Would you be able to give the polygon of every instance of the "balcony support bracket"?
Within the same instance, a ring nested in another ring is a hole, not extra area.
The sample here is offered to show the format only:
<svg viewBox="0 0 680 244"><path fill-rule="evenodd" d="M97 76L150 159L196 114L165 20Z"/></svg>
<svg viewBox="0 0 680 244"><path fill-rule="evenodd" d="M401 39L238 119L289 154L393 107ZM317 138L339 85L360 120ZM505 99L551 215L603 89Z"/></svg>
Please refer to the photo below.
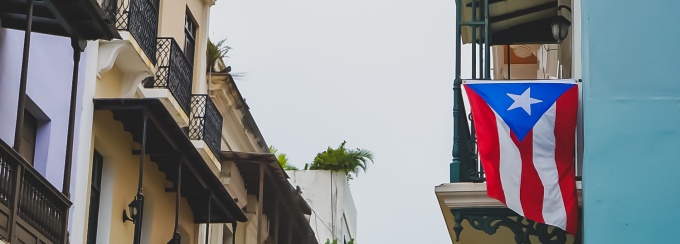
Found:
<svg viewBox="0 0 680 244"><path fill-rule="evenodd" d="M101 41L99 48L99 52L97 66L97 78L101 78L101 74L112 69L114 65L115 61L125 46L125 41Z"/></svg>
<svg viewBox="0 0 680 244"><path fill-rule="evenodd" d="M555 244L562 243L566 243L568 234L564 230L530 220L518 215L507 208L469 208L467 209L451 209L455 222L453 229L456 235L457 241L463 229L462 223L465 219L472 228L483 232L489 235L493 235L502 227L508 228L514 235L515 242L519 244L532 244L530 236L537 236L540 243L551 243ZM580 238L576 238L575 243L579 243Z"/></svg>

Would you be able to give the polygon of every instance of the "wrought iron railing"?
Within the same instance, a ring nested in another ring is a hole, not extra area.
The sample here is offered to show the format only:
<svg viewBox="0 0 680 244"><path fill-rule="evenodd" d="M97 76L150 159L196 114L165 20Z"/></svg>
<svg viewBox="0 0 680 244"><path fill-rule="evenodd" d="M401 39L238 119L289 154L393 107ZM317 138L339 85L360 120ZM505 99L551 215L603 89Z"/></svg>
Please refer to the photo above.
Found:
<svg viewBox="0 0 680 244"><path fill-rule="evenodd" d="M53 186L20 156L4 142L0 140L0 212L9 217L9 221L0 223L1 228L17 233L17 229L10 226L18 226L14 223L22 221L29 225L21 224L25 230L37 232L54 243L64 243L66 235L66 228L67 211L71 205L68 199ZM9 239L11 233L5 231L0 233L0 238Z"/></svg>
<svg viewBox="0 0 680 244"><path fill-rule="evenodd" d="M180 106L186 114L190 114L191 93L193 74L193 67L180 48L174 38L158 38L157 47L157 69L155 79L146 79L143 83L146 88L165 88L169 90L177 101Z"/></svg>
<svg viewBox="0 0 680 244"><path fill-rule="evenodd" d="M111 24L111 25L116 26L117 20L118 4L118 0L102 0L100 4L101 7L103 11L105 19Z"/></svg>
<svg viewBox="0 0 680 244"><path fill-rule="evenodd" d="M123 31L128 31L133 37L149 60L156 65L156 46L158 26L158 10L151 0L104 0L102 7L104 8L106 17L115 16L115 24L117 29Z"/></svg>
<svg viewBox="0 0 680 244"><path fill-rule="evenodd" d="M212 152L217 157L219 157L220 153L222 129L223 118L219 111L213 102L209 95L203 94L198 95L194 94L191 99L191 111L189 131L189 137L193 140L204 140Z"/></svg>

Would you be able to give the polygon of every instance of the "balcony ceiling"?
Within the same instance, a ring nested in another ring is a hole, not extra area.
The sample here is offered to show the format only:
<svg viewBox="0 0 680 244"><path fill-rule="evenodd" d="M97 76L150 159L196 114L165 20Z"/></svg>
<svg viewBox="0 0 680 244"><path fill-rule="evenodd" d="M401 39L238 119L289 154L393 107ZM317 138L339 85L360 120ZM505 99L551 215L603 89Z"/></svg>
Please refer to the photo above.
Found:
<svg viewBox="0 0 680 244"><path fill-rule="evenodd" d="M308 204L287 180L288 176L279 163L274 154L267 153L243 152L221 151L221 161L231 161L235 162L242 176L246 186L248 194L259 196L259 175L260 166L264 165L265 171L263 199L263 211L270 216L276 215L274 209L281 207L276 205L275 199L279 198L281 203L288 213L287 215L295 221L297 228L303 228L297 230L302 235L313 232L305 215L310 215L312 210ZM309 238L311 242L316 243L315 238Z"/></svg>
<svg viewBox="0 0 680 244"><path fill-rule="evenodd" d="M81 39L90 40L102 39L109 40L120 37L113 24L108 22L104 17L104 13L96 0L34 0L33 19L32 31L52 35L68 37L74 36ZM26 30L26 23L28 7L28 0L0 0L0 18L2 27L6 28L22 30Z"/></svg>
<svg viewBox="0 0 680 244"><path fill-rule="evenodd" d="M489 16L491 40L491 45L512 44L553 43L557 43L552 36L550 26L551 22L557 15L558 0L489 0ZM457 0L461 1L462 9L462 17L463 22L468 22L472 21L472 0ZM464 27L462 31L463 43L472 43L472 35L470 27ZM483 36L478 29L477 38L483 40ZM477 19L482 12L478 7ZM479 7L480 2L478 0L475 4Z"/></svg>
<svg viewBox="0 0 680 244"><path fill-rule="evenodd" d="M247 221L245 215L236 203L217 176L209 167L185 133L177 124L159 99L94 99L95 110L108 110L112 112L115 119L123 124L125 130L131 134L135 142L141 144L143 127L143 111L147 111L149 116L147 131L147 140L146 153L158 166L159 170L165 173L167 180L174 184L177 180L177 171L180 160L184 159L181 193L183 197L187 199L193 214L196 223L208 223L207 198L212 194L211 202L210 223L232 223L236 221L243 222ZM172 192L177 189L165 189ZM137 175L136 171L132 173L133 175Z"/></svg>

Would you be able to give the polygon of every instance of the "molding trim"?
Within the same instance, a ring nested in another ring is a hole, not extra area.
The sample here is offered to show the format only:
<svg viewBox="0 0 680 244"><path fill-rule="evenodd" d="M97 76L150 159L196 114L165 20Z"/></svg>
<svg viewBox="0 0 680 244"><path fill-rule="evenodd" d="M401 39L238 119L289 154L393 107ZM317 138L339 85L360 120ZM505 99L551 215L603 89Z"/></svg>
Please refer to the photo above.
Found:
<svg viewBox="0 0 680 244"><path fill-rule="evenodd" d="M445 183L435 187L435 193L438 199L449 209L466 208L505 208L506 206L497 200L489 197L486 190L486 183L460 182L462 183ZM579 199L578 202L581 207L582 203L581 181L577 181L577 191Z"/></svg>
<svg viewBox="0 0 680 244"><path fill-rule="evenodd" d="M486 190L486 183L446 183L435 187L435 193L439 199L443 202L445 206L451 209L475 207L478 208L487 208L492 207L501 208L505 207L502 203L495 199L488 197Z"/></svg>
<svg viewBox="0 0 680 244"><path fill-rule="evenodd" d="M101 78L101 74L112 69L118 56L124 48L126 44L126 41L101 41L99 47L99 53L97 61L97 78Z"/></svg>

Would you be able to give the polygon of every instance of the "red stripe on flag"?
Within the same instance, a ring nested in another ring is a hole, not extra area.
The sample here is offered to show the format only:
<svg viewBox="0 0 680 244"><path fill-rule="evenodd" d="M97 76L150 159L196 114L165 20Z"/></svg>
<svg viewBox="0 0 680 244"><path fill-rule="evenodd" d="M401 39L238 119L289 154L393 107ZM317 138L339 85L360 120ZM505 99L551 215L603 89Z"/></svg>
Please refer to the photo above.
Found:
<svg viewBox="0 0 680 244"><path fill-rule="evenodd" d="M482 162L487 180L487 193L489 197L496 199L505 204L506 204L504 192L501 182L499 169L500 163L499 139L495 113L477 93L465 86L466 92L470 103L475 125L479 151L479 158L485 159Z"/></svg>
<svg viewBox="0 0 680 244"><path fill-rule="evenodd" d="M559 183L565 206L567 218L567 232L576 235L578 228L578 199L575 182L574 157L575 135L578 101L578 86L568 89L557 101L557 109L555 123L555 159L559 176Z"/></svg>
<svg viewBox="0 0 680 244"><path fill-rule="evenodd" d="M513 132L510 133L513 141L517 147L519 149L522 161L522 170L520 192L520 199L525 217L535 221L545 223L542 212L544 195L543 184L533 163L533 129L526 134L526 135L523 141L520 142Z"/></svg>

